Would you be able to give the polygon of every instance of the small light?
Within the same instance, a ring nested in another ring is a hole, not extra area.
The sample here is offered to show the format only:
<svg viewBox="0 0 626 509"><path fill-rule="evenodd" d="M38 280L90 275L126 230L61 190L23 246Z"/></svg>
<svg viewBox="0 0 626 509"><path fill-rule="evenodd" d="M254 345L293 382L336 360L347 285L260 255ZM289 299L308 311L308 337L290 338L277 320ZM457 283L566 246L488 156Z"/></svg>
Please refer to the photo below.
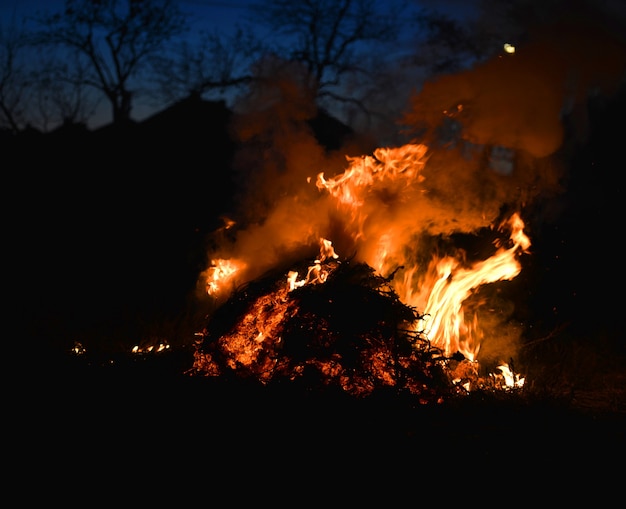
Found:
<svg viewBox="0 0 626 509"><path fill-rule="evenodd" d="M511 54L515 53L515 47L512 45L508 43L505 43L503 47L504 51L509 54Z"/></svg>

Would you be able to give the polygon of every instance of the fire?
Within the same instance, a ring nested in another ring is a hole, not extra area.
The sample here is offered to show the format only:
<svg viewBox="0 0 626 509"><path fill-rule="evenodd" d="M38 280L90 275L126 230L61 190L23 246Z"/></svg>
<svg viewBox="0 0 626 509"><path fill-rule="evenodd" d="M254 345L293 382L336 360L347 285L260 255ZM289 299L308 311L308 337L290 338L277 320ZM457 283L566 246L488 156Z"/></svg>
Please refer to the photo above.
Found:
<svg viewBox="0 0 626 509"><path fill-rule="evenodd" d="M340 256L336 254L331 241L320 237L320 254L319 256L308 269L305 279L297 280L298 275L299 275L297 271L289 271L287 279L288 279L288 289L291 291L307 284L313 284L324 283L328 276L328 269L322 265L328 259L336 259Z"/></svg>
<svg viewBox="0 0 626 509"><path fill-rule="evenodd" d="M426 162L427 147L422 144L409 144L399 148L379 148L375 150L373 156L355 157L346 157L351 163L349 168L342 174L326 180L323 172L318 174L316 182L318 189L327 191L348 213L354 235L357 240L365 235L363 229L368 216L366 209L367 195L373 190L380 188L384 189L387 194L401 194L404 188L417 185L424 180L420 173Z"/></svg>
<svg viewBox="0 0 626 509"><path fill-rule="evenodd" d="M165 341L155 344L139 345L135 345L131 350L131 352L136 354L145 353L157 353L162 352L170 348L170 345Z"/></svg>
<svg viewBox="0 0 626 509"><path fill-rule="evenodd" d="M342 173L328 178L322 171L317 175L316 188L329 199L348 238L341 241L356 252L354 261L365 264L388 281L391 289L404 305L420 311L419 317L410 324L409 337L415 339L414 348L423 348L419 340L423 337L445 358L451 359L459 353L463 360L448 366L451 378L466 390L479 383L478 361L483 339L499 332L483 330L476 314L466 321L464 305L483 285L515 278L521 271L520 255L529 251L531 241L524 231L524 223L519 213L514 213L498 225L486 223L484 227L498 228L504 239L496 240L493 254L486 259L470 262L461 248L441 255L434 251L430 253L430 261L418 256L420 236L428 227L419 223L419 205L438 211L427 171L428 149L424 144L409 144L396 148L378 148L372 156L348 157L348 168ZM212 356L223 355L229 368L251 370L263 381L289 366L291 379L303 372L307 366L315 366L318 371L334 379L348 391L365 392L375 384L394 385L400 373L416 362L415 358L402 360L385 345L369 337L370 345L360 361L369 375L358 376L343 365L341 355L335 353L322 360L280 361L282 344L288 322L303 312L290 295L303 286L325 284L341 262L330 239L319 231L319 256L303 271L293 269L286 272L286 284L256 299L235 325L219 334L216 344L221 353L205 352L197 356L196 368L215 376L222 369ZM215 258L205 275L208 295L214 295L232 285L235 275L247 267L245 263L225 258ZM501 371L494 383L507 387L520 387L524 381L511 371L508 364L501 362L497 369ZM322 321L308 326L321 336L311 342L332 346L337 339L328 324ZM425 390L417 384L412 390L418 392ZM330 297L324 305L335 300Z"/></svg>
<svg viewBox="0 0 626 509"><path fill-rule="evenodd" d="M511 240L513 244L509 249L501 248L491 257L468 268L460 267L458 260L448 257L436 262L432 276L434 280L424 312L426 317L426 333L435 346L441 347L448 356L461 351L469 360L475 360L481 344L475 342L471 334L472 328L465 324L463 307L463 303L475 289L484 284L502 280L510 280L517 276L522 269L517 257L518 251L526 252L531 242L523 232L524 223L516 213L509 219L508 224L511 228Z"/></svg>
<svg viewBox="0 0 626 509"><path fill-rule="evenodd" d="M230 370L246 378L252 377L265 384L276 378L317 380L323 385L337 385L353 396L365 396L380 387L399 387L419 396L422 402L439 401L441 389L447 394L458 389L442 383L440 364L444 361L437 351L420 342L421 348L412 349L410 344L419 342L419 334L410 332L405 326L415 320L415 313L393 299L387 299L390 292L387 279L372 274L372 269L363 264L342 263L328 240L321 238L319 256L310 267L318 266L328 276L322 280L303 280L294 288L272 278L252 282L219 310L223 313L214 330L204 330L205 348L196 351L193 370L206 375L218 376ZM289 272L288 281L295 281L296 270ZM237 314L233 323L232 309ZM439 386L430 386L428 379Z"/></svg>
<svg viewBox="0 0 626 509"><path fill-rule="evenodd" d="M236 260L228 259L215 259L217 260L212 260L211 265L205 274L206 280L206 290L209 295L216 295L227 287L232 282L234 275L245 267L244 263Z"/></svg>
<svg viewBox="0 0 626 509"><path fill-rule="evenodd" d="M519 253L528 252L531 242L524 232L524 223L517 212L501 225L501 230L510 229L510 247L506 249L502 247L492 256L469 267L463 264L461 257L447 256L432 260L421 283L414 280L421 269L417 264L409 264L403 253L408 247L396 240L397 224L379 216L374 226L367 225L370 217L367 201L369 196L375 192L390 194L401 193L406 190L411 196L427 190L419 188L426 178L422 173L427 161L427 146L420 144L409 144L395 149L376 149L373 157L349 158L351 165L343 174L327 180L321 172L317 180L317 187L331 194L347 214L347 220L351 222L354 239L365 251L364 260L382 273L388 272L393 268L392 261L401 259L404 278L400 283L394 284L394 288L406 303L424 310L425 319L421 325L432 343L449 355L459 352L471 360L476 360L480 347L477 335L472 333L478 324L465 324L463 302L481 285L503 280L511 280L519 274L521 267L518 258ZM376 249L367 250L372 244Z"/></svg>
<svg viewBox="0 0 626 509"><path fill-rule="evenodd" d="M500 371L505 383L505 388L514 388L521 387L525 384L525 379L518 374L513 372L508 364L504 364L497 367Z"/></svg>

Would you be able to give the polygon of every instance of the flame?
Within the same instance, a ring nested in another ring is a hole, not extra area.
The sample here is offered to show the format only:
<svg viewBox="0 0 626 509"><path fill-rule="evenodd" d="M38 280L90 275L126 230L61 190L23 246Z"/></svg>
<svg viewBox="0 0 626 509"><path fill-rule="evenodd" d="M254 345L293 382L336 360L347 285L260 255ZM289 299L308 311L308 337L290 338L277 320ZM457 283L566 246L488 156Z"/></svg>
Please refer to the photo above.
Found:
<svg viewBox="0 0 626 509"><path fill-rule="evenodd" d="M170 345L165 341L154 344L140 345L135 345L130 351L135 354L146 353L159 353L169 349Z"/></svg>
<svg viewBox="0 0 626 509"><path fill-rule="evenodd" d="M206 291L208 294L213 296L219 293L229 286L233 281L235 274L245 268L245 264L243 262L231 259L217 259L211 261L211 266L205 271Z"/></svg>
<svg viewBox="0 0 626 509"><path fill-rule="evenodd" d="M427 147L422 144L408 144L398 148L379 148L374 151L373 156L353 157L345 158L351 163L349 168L343 173L327 180L322 172L318 174L316 182L318 189L327 191L337 201L338 205L343 206L348 209L348 217L355 239L364 238L365 234L363 228L368 215L365 207L368 193L377 187L384 187L387 193L392 194L402 193L402 189L423 182L423 177L419 174L426 162Z"/></svg>
<svg viewBox="0 0 626 509"><path fill-rule="evenodd" d="M525 383L525 379L518 374L513 372L508 364L504 364L497 367L501 372L501 375L504 380L505 387L509 389L522 387Z"/></svg>
<svg viewBox="0 0 626 509"><path fill-rule="evenodd" d="M460 351L469 360L476 360L480 349L479 324L465 322L463 303L481 285L503 280L512 280L522 270L517 255L528 251L531 242L524 232L524 223L519 214L515 213L499 227L510 230L510 248L501 247L489 258L469 266L463 264L462 256L445 256L439 259L433 258L422 281L418 281L417 275L420 271L418 264L410 264L403 252L408 247L397 239L397 223L380 216L380 212L368 206L368 198L375 192L384 192L388 195L409 190L410 196L427 190L419 187L426 180L422 172L427 162L427 146L420 144L409 144L396 148L377 149L372 157L348 158L351 166L343 173L327 180L321 172L317 179L317 187L330 193L336 200L339 207L346 212L346 220L350 223L354 239L365 251L363 258L381 273L390 272L394 260L403 260L403 280L394 284L394 289L406 303L424 310L424 320L417 326L422 327L434 346L442 349L448 356ZM368 224L373 214L379 214L374 225Z"/></svg>
<svg viewBox="0 0 626 509"><path fill-rule="evenodd" d="M425 310L426 333L434 345L443 349L447 356L459 351L471 360L475 360L481 344L475 342L472 333L472 327L465 325L463 303L475 289L482 285L502 280L510 280L517 276L522 269L517 257L518 251L526 252L530 245L530 241L523 231L524 224L518 214L514 214L508 221L511 231L510 237L513 244L509 249L500 248L493 256L468 268L460 267L458 260L448 257L442 259L436 263L434 273L430 275L435 280L430 291Z"/></svg>
<svg viewBox="0 0 626 509"><path fill-rule="evenodd" d="M324 238L320 238L320 252L319 256L308 269L305 279L297 280L298 275L298 271L289 271L287 278L289 292L306 284L313 284L324 283L328 276L328 271L327 267L323 266L324 262L329 259L336 259L340 256L335 251L331 241Z"/></svg>
<svg viewBox="0 0 626 509"><path fill-rule="evenodd" d="M514 279L521 271L520 255L529 251L531 241L524 231L524 223L519 213L514 213L499 225L485 223L482 227L497 227L505 240L496 240L493 254L485 259L469 263L462 249L440 256L434 252L427 261L415 255L420 232L428 230L415 215L415 201L436 209L437 200L430 199L426 168L428 148L422 144L408 144L397 148L377 148L372 156L346 157L349 166L343 173L327 178L322 171L317 175L316 188L331 198L348 241L354 244L355 258L365 263L382 275L391 273L390 284L402 302L422 311L421 317L414 325L416 334L421 334L448 359L461 353L464 359L451 370L458 386L469 390L479 377L477 361L484 338L498 331L485 331L476 314L466 321L464 304L482 285ZM286 283L278 290L259 299L237 325L219 338L218 343L231 368L243 367L269 378L271 372L280 368L279 347L285 319L298 313L288 293L307 284L324 284L333 268L329 262L340 263L332 242L319 231L319 254L302 278L296 269L286 273ZM207 291L211 296L232 285L236 274L247 267L245 263L227 258L215 258L205 275ZM339 357L330 356L327 360L312 359L319 371L334 379L349 392L367 392L371 379L346 374ZM394 368L389 365L390 353L383 347L372 347L368 352L367 370L378 381L392 386L395 382ZM498 379L505 387L520 387L524 381L509 370L506 363L497 367L502 373ZM208 352L197 356L197 363L206 373L219 374L220 368ZM290 367L293 377L304 369L305 363ZM318 333L325 334L324 324L319 324ZM425 387L415 387L414 392L419 393Z"/></svg>

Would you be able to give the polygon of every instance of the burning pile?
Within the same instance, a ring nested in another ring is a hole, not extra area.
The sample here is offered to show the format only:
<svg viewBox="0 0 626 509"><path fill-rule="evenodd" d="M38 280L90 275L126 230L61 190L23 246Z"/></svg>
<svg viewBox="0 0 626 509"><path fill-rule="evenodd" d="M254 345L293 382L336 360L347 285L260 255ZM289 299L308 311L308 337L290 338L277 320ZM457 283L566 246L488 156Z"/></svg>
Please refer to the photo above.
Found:
<svg viewBox="0 0 626 509"><path fill-rule="evenodd" d="M478 365L458 353L448 357L443 349L435 347L418 325L428 318L401 301L392 286L392 279L380 276L367 264L350 260L338 261L330 241L320 238L320 255L306 270L306 278L298 280L299 270L289 271L286 278L270 274L248 283L237 291L212 317L208 327L199 335L203 338L196 349L193 373L212 376L235 375L241 378L252 378L264 384L283 379L304 384L307 389L320 389L336 385L353 396L366 396L378 389L393 389L399 392L406 391L419 397L421 403L439 402L450 396L463 393L470 388L500 388L515 387L518 381L506 366L501 366L502 376L484 379L479 376Z"/></svg>
<svg viewBox="0 0 626 509"><path fill-rule="evenodd" d="M452 203L452 211L446 211L439 195L437 170L426 172L426 145L411 144L396 148L379 149L371 156L350 159L349 169L329 179L319 172L315 183L321 198L308 201L297 195L277 209L289 210L292 222L278 233L285 238L277 239L261 228L254 235L263 240L265 251L256 248L250 253L245 252L252 244L250 231L240 235L242 248L223 249L203 275L207 293L215 298L227 296L200 334L192 374L251 378L264 384L283 379L317 388L336 386L355 396L366 396L379 389L407 391L426 402L439 401L453 395L484 388L509 390L523 386L523 381L504 360L515 346L487 351L490 361L499 356L491 371L482 369L477 360L483 343L508 343L505 323L480 323L487 307L477 291L486 284L514 279L522 269L518 257L531 246L518 212L485 226L486 206L479 212L461 214L464 224L490 233L497 249L486 258L473 259L458 246L433 247L432 240L450 237L434 230L461 224L456 218L460 199ZM313 236L319 244L319 256L310 262L295 262L278 270L272 242L289 244L293 254L312 248ZM341 259L335 251L333 233L341 240L343 251L356 253L349 259ZM259 253L270 252L274 258L264 272ZM480 175L483 189L488 178L504 178L493 173ZM308 210L312 220L298 224L298 217L305 217ZM294 241L297 232L306 232L298 243ZM265 229L274 222L272 218L265 219ZM473 319L465 320L466 312L472 311Z"/></svg>
<svg viewBox="0 0 626 509"><path fill-rule="evenodd" d="M370 395L376 388L399 387L430 401L452 391L443 369L445 361L440 350L432 346L413 326L421 318L417 312L400 301L390 285L390 281L378 275L364 263L332 259L323 261L321 256L306 270L307 280L295 281L296 271L291 271L287 280L269 276L250 283L233 295L216 313L197 352L194 367L200 372L217 376L229 371L243 377L252 377L266 384L278 378L306 384L307 388L321 389L325 386L340 386L351 395Z"/></svg>

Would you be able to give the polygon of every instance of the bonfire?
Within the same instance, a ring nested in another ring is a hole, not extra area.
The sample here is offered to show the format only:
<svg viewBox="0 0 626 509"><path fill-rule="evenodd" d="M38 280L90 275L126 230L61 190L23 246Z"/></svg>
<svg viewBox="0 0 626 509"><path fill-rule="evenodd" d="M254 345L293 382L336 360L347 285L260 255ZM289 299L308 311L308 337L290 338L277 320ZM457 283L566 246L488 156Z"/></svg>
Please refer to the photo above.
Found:
<svg viewBox="0 0 626 509"><path fill-rule="evenodd" d="M511 386L503 376L480 378L477 364L458 353L448 356L431 342L418 326L426 318L418 310L402 302L392 286L392 277L383 277L367 264L350 260L338 260L328 239L320 239L320 256L312 262L278 276L274 271L239 288L212 316L200 337L191 374L199 375L250 378L263 384L286 380L316 391L339 387L352 396L363 397L379 390L407 393L417 397L421 403L441 402L451 397L466 394L469 387L499 389ZM298 273L306 273L306 277L298 281ZM333 255L327 258L329 248Z"/></svg>
<svg viewBox="0 0 626 509"><path fill-rule="evenodd" d="M208 295L227 298L209 318L199 336L192 373L205 376L251 378L263 384L285 379L311 388L338 387L352 395L362 397L381 389L410 393L424 402L441 401L452 396L486 388L510 390L523 387L524 379L514 372L508 358L497 360L497 368L485 372L477 362L482 344L503 346L506 335L504 323L479 324L479 317L489 306L482 305L478 311L467 304L482 286L515 278L522 268L518 257L531 246L519 213L514 213L486 227L484 210L465 214L467 226L495 235L495 248L487 258L471 259L465 250L456 247L442 251L421 247L424 239L446 236L461 224L456 218L457 199L451 211L443 212L450 203L436 183L440 169L427 170L427 146L412 143L401 147L375 150L374 155L348 159L349 168L330 178L319 172L315 181L319 199L301 192L278 204L276 217L268 217L256 231L241 231L244 248L235 245L218 253L203 275ZM304 245L311 255L289 266L276 266L281 241L301 253ZM341 259L329 234L341 232L343 247L355 255ZM503 357L514 348L506 344L498 352L492 347L488 354ZM267 253L270 267L260 272L261 260ZM495 185L501 185L500 176L487 173ZM471 310L473 319L465 319Z"/></svg>

